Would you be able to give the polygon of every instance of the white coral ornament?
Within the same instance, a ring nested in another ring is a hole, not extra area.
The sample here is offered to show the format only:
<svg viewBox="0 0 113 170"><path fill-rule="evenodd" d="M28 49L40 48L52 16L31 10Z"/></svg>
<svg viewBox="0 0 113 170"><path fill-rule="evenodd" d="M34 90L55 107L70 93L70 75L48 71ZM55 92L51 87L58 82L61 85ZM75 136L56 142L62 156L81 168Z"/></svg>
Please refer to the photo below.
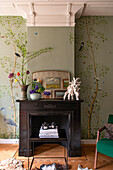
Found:
<svg viewBox="0 0 113 170"><path fill-rule="evenodd" d="M80 81L77 81L81 78L76 78L75 80L74 76L72 82L69 82L69 86L67 87L67 91L65 93L63 98L64 98L65 101L66 97L67 96L68 96L68 100L72 100L70 99L74 100L74 94L76 98L76 100L79 100L79 92L80 88L79 87L81 83Z"/></svg>

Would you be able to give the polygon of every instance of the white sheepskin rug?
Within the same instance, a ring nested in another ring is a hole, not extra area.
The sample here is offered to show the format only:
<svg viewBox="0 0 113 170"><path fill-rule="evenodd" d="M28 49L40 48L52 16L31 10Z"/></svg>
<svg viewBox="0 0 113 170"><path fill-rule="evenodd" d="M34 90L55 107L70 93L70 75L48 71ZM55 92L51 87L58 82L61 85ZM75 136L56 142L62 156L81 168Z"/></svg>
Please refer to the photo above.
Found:
<svg viewBox="0 0 113 170"><path fill-rule="evenodd" d="M40 166L40 169L37 168L37 170L66 170L66 168L67 170L66 165L64 165L57 163L58 164L54 163L51 163L53 164L46 165L44 164Z"/></svg>
<svg viewBox="0 0 113 170"><path fill-rule="evenodd" d="M77 170L91 170L93 169L88 169L88 167L84 168L83 169L79 163L78 168Z"/></svg>
<svg viewBox="0 0 113 170"><path fill-rule="evenodd" d="M54 163L50 165L43 165L39 168L42 170L57 170Z"/></svg>
<svg viewBox="0 0 113 170"><path fill-rule="evenodd" d="M27 170L22 167L22 162L21 161L16 159L17 158L12 157L14 158L4 160L0 162L0 170Z"/></svg>

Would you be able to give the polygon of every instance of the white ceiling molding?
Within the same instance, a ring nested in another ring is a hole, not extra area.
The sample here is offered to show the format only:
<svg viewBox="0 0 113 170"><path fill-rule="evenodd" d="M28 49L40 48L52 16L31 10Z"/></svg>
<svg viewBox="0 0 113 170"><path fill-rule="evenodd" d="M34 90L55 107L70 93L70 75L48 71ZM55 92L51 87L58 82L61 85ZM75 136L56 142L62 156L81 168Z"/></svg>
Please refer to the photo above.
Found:
<svg viewBox="0 0 113 170"><path fill-rule="evenodd" d="M35 19L36 13L34 7L34 3L30 3L29 5L30 7L31 13L30 17L31 15L31 24L32 22L35 27Z"/></svg>
<svg viewBox="0 0 113 170"><path fill-rule="evenodd" d="M79 4L69 3L55 3L51 2L47 3L37 3L39 2L31 4L29 3L22 3L18 4L18 7L27 13L27 25L30 26L74 26L75 22L75 15L76 13L79 9L84 7L84 5L83 3Z"/></svg>
<svg viewBox="0 0 113 170"><path fill-rule="evenodd" d="M22 16L27 19L27 25L30 26L74 26L75 24L75 17L78 18L82 16L113 16L113 0L106 0L108 1L100 0L85 0L87 1L81 0L39 0L0 0L0 15L11 15Z"/></svg>
<svg viewBox="0 0 113 170"><path fill-rule="evenodd" d="M0 16L9 16L7 15L12 16L24 16L22 17L27 19L27 14L23 11L25 10L23 10L16 6L18 5L15 3L11 3L7 4L9 3L5 4L1 4L1 0L0 3Z"/></svg>
<svg viewBox="0 0 113 170"><path fill-rule="evenodd" d="M81 18L79 17L84 16L84 12L87 6L87 4L85 2L83 8L81 8L77 11L75 15L75 19L77 18ZM76 21L75 20L75 22L76 22Z"/></svg>

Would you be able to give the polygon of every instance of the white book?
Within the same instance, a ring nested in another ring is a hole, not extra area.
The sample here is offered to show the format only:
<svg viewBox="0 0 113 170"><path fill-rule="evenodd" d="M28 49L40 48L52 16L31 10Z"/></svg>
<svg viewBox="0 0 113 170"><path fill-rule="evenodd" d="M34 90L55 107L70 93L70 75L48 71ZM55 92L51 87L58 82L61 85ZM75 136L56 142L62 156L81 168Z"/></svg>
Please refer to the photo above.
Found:
<svg viewBox="0 0 113 170"><path fill-rule="evenodd" d="M44 134L47 133L45 134L50 133L58 133L58 127L57 125L55 129L48 129L46 130L42 129L42 125L39 132L40 133L42 134L43 132Z"/></svg>
<svg viewBox="0 0 113 170"><path fill-rule="evenodd" d="M58 133L48 133L44 132L46 133L38 133L41 135L58 135Z"/></svg>
<svg viewBox="0 0 113 170"><path fill-rule="evenodd" d="M39 138L59 138L59 136L57 135L40 135L39 133Z"/></svg>
<svg viewBox="0 0 113 170"><path fill-rule="evenodd" d="M58 134L39 134L39 136L58 136Z"/></svg>
<svg viewBox="0 0 113 170"><path fill-rule="evenodd" d="M56 137L52 136L54 137L48 137L42 136L39 138L58 138L60 137Z"/></svg>

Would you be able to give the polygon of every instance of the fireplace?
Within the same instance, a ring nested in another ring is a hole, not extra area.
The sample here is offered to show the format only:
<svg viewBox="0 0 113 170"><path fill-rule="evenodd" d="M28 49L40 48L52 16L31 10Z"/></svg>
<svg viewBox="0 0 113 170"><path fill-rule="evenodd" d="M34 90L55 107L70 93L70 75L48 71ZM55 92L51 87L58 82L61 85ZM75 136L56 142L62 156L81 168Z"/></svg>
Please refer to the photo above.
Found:
<svg viewBox="0 0 113 170"><path fill-rule="evenodd" d="M26 101L18 100L16 101L20 103L20 126L19 130L20 134L19 145L19 156L32 156L33 154L33 150L32 143L34 140L36 144L39 145L46 142L54 142L59 143L64 146L67 147L68 152L68 156L72 157L81 156L81 125L80 121L81 117L80 115L81 109L81 100L79 101L73 100L75 101L71 101L60 99L43 99L36 101L32 101L24 100ZM50 138L51 139L43 138L44 139L39 138L39 131L42 124L45 121L49 123L49 124L54 121L58 127L59 134L59 138L54 138L56 139ZM66 139L67 140L68 146L64 144Z"/></svg>

